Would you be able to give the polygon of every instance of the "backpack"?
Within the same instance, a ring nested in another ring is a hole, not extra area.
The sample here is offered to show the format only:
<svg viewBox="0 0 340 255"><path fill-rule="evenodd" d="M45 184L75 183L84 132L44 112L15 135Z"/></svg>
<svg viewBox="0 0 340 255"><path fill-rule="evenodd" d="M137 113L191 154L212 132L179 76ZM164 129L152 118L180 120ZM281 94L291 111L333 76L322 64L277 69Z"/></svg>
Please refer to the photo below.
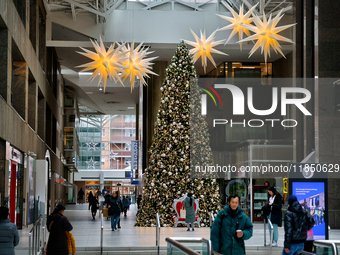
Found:
<svg viewBox="0 0 340 255"><path fill-rule="evenodd" d="M266 205L262 206L261 211L261 217L265 219L267 218L268 215L269 217L270 211L270 206L268 204L264 204Z"/></svg>

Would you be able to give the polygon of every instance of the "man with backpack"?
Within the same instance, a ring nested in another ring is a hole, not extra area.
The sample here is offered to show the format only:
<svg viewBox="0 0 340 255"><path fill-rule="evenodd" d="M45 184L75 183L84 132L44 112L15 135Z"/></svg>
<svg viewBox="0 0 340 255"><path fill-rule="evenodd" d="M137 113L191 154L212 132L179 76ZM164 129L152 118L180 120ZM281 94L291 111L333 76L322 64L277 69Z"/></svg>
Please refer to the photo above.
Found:
<svg viewBox="0 0 340 255"><path fill-rule="evenodd" d="M229 196L227 202L229 203L217 215L214 221L211 231L211 235L210 237L214 251L219 253L223 255L241 255L245 254L245 245L244 241L250 239L253 233L253 225L249 219L239 206L240 199L239 196L233 194Z"/></svg>
<svg viewBox="0 0 340 255"><path fill-rule="evenodd" d="M108 200L108 209L109 207L108 215L110 216L111 220L111 225L112 231L117 230L117 226L120 219L120 214L122 211L122 203L117 191L115 193L114 191L112 195Z"/></svg>
<svg viewBox="0 0 340 255"><path fill-rule="evenodd" d="M298 201L296 195L290 195L288 199L288 210L285 215L284 220L285 239L284 242L284 249L282 253L284 255L298 254L299 252L304 250L304 244L307 238L307 232L314 226L315 222L313 218L309 213L302 209L302 207Z"/></svg>

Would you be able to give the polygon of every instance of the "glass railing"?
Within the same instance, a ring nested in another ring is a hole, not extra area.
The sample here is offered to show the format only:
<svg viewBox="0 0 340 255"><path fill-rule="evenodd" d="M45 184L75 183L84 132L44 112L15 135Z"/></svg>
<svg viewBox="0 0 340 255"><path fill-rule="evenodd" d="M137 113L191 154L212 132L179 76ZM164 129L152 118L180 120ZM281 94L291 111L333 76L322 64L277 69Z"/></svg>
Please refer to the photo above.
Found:
<svg viewBox="0 0 340 255"><path fill-rule="evenodd" d="M340 253L340 240L315 240L313 243L315 247L315 253L318 255L339 255Z"/></svg>
<svg viewBox="0 0 340 255"><path fill-rule="evenodd" d="M196 254L207 255L211 255L213 254L217 255L219 254L215 252L213 253L212 248L211 241L204 238L188 238L172 237L168 237L167 239L166 237L167 247L167 253L168 255L187 254Z"/></svg>

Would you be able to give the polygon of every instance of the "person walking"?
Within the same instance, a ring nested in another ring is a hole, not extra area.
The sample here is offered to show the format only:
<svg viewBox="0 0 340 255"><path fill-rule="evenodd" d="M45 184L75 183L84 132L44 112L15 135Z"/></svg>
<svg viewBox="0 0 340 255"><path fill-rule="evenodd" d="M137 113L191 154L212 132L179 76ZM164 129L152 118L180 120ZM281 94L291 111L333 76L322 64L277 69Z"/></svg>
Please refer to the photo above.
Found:
<svg viewBox="0 0 340 255"><path fill-rule="evenodd" d="M68 244L68 240L67 236L66 231L71 231L73 228L71 224L65 216L63 215L65 208L62 204L58 204L52 214L48 217L47 222L47 229L50 233L47 245L47 250L46 255L69 255Z"/></svg>
<svg viewBox="0 0 340 255"><path fill-rule="evenodd" d="M137 209L141 208L140 207L140 206L142 199L142 195L139 195L137 199Z"/></svg>
<svg viewBox="0 0 340 255"><path fill-rule="evenodd" d="M240 198L236 194L231 194L227 199L228 204L217 215L212 226L211 231L210 238L212 243L212 247L214 251L219 253L223 255L245 255L245 245L244 241L250 239L253 233L253 226L251 222L247 216L242 210L239 206Z"/></svg>
<svg viewBox="0 0 340 255"><path fill-rule="evenodd" d="M98 208L99 203L97 197L93 197L91 200L90 204L88 205L91 207L91 211L93 219L95 219L95 218Z"/></svg>
<svg viewBox="0 0 340 255"><path fill-rule="evenodd" d="M288 199L288 209L285 215L284 220L284 229L285 233L284 244L284 248L281 255L295 255L299 254L299 252L304 250L304 244L307 238L307 232L313 228L315 222L312 216L308 214L305 210L303 210L295 195L290 195Z"/></svg>
<svg viewBox="0 0 340 255"><path fill-rule="evenodd" d="M278 246L277 241L278 243L278 227L282 227L282 209L283 199L281 195L273 186L269 186L268 189L269 198L268 205L270 208L270 212L268 218L271 222L273 226L273 235L272 246ZM272 229L268 223L269 233L271 237L271 233ZM270 242L265 245L270 246L271 244Z"/></svg>
<svg viewBox="0 0 340 255"><path fill-rule="evenodd" d="M0 207L0 239L1 255L15 255L15 252L14 247L18 245L19 243L19 234L17 228L15 224L10 222L8 218L9 214L9 209L6 207Z"/></svg>
<svg viewBox="0 0 340 255"><path fill-rule="evenodd" d="M81 187L78 193L78 201L79 203L83 204L84 191L82 189Z"/></svg>
<svg viewBox="0 0 340 255"><path fill-rule="evenodd" d="M67 238L68 244L69 255L75 255L76 253L76 249L74 236L73 236L72 232L66 231Z"/></svg>
<svg viewBox="0 0 340 255"><path fill-rule="evenodd" d="M127 216L128 202L127 198L124 196L123 197L122 203L123 207L124 214L125 218Z"/></svg>
<svg viewBox="0 0 340 255"><path fill-rule="evenodd" d="M91 190L88 196L89 209L90 211L90 206L92 198L94 197L92 192Z"/></svg>
<svg viewBox="0 0 340 255"><path fill-rule="evenodd" d="M110 198L108 200L109 215L111 219L111 225L112 231L117 230L117 229L116 225L118 224L120 217L120 216L122 205L121 201L118 196L118 192L114 192Z"/></svg>
<svg viewBox="0 0 340 255"><path fill-rule="evenodd" d="M186 198L185 199L183 203L183 210L185 207L186 213L185 221L187 225L187 231L190 231L190 224L192 228L192 231L194 231L195 214L194 203L195 199L192 197L192 193L188 193Z"/></svg>

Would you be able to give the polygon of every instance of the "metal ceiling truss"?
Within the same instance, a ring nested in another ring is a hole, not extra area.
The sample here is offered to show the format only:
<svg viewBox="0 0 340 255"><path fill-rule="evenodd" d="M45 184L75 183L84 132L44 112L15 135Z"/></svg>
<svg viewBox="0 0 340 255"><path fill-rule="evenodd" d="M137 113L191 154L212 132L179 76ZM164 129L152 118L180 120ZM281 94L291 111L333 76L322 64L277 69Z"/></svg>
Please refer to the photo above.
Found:
<svg viewBox="0 0 340 255"><path fill-rule="evenodd" d="M96 15L96 23L105 22L107 17L124 2L128 3L129 0L43 0L44 4L48 6L47 12L63 11L72 14L73 21L77 21L77 13L89 12ZM269 14L276 15L282 8L286 12L292 9L292 0L217 0L217 11L219 8L220 4L227 8L227 4L233 8L238 13L242 4L248 9L257 3L259 3L253 13L261 17L264 11L269 18ZM174 8L175 3L186 6L196 11L205 11L201 7L213 1L214 0L208 0L204 2L196 3L186 2L186 0L179 0L147 1L135 0L144 6L140 10L151 10L159 6L170 3L171 5L171 10L174 11L175 7Z"/></svg>

